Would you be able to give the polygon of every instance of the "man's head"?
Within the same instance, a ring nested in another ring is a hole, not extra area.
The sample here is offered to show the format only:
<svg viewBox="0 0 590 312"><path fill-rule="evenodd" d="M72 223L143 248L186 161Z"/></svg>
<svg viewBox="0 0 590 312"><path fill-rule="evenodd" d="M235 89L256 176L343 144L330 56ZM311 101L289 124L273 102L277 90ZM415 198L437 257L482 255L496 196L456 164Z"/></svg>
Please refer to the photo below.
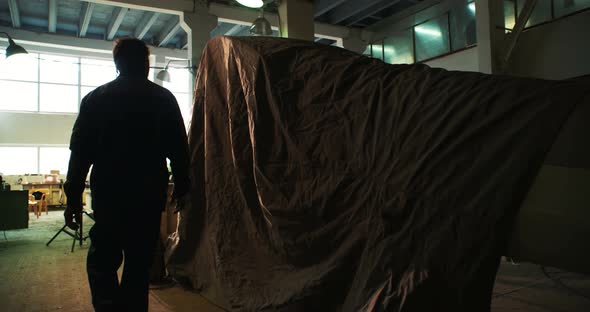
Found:
<svg viewBox="0 0 590 312"><path fill-rule="evenodd" d="M149 56L150 54L149 49L143 41L135 38L121 38L116 40L115 46L113 50L113 57L117 70L123 75L144 75L147 77L149 70Z"/></svg>

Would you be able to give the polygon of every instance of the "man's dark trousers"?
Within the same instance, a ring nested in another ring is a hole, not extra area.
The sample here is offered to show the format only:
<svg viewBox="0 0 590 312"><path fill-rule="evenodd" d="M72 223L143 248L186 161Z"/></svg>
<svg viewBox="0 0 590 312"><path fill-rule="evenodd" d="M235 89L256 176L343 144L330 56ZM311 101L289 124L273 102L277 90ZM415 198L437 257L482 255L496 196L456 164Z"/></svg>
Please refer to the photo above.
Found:
<svg viewBox="0 0 590 312"><path fill-rule="evenodd" d="M90 231L91 243L87 259L87 269L92 296L92 302L96 311L148 311L149 274L159 233L162 206L146 200L140 200L125 206L120 204L95 210L94 215L96 222ZM122 277L120 283L117 275L117 271L124 260L124 264Z"/></svg>

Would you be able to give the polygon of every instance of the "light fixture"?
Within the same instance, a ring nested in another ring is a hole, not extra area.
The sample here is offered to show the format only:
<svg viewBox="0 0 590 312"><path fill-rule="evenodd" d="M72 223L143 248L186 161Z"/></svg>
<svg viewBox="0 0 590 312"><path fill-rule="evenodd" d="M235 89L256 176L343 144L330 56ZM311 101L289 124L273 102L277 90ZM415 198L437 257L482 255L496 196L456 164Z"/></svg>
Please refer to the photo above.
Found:
<svg viewBox="0 0 590 312"><path fill-rule="evenodd" d="M474 14L476 13L476 7L475 2L471 2L473 3L469 3L468 6L469 10Z"/></svg>
<svg viewBox="0 0 590 312"><path fill-rule="evenodd" d="M273 34L272 28L270 22L264 17L264 13L263 8L261 8L260 13L258 17L252 24L250 28L250 33L256 35L269 36Z"/></svg>
<svg viewBox="0 0 590 312"><path fill-rule="evenodd" d="M8 39L9 43L8 47L6 49L6 58L16 54L26 54L28 53L23 47L16 44L7 32L0 32L0 33L5 34Z"/></svg>
<svg viewBox="0 0 590 312"><path fill-rule="evenodd" d="M235 0L242 5L253 8L261 8L264 4L265 3L261 0Z"/></svg>
<svg viewBox="0 0 590 312"><path fill-rule="evenodd" d="M427 27L421 26L415 26L414 30L418 33L428 35L434 37L442 37L442 35L441 31Z"/></svg>
<svg viewBox="0 0 590 312"><path fill-rule="evenodd" d="M194 75L196 72L196 66L190 66L190 61L188 60L169 60L163 70L159 71L156 76L156 79L167 82L171 82L171 77L169 72L168 69L171 62L187 62L187 66L181 68L185 68L187 69Z"/></svg>
<svg viewBox="0 0 590 312"><path fill-rule="evenodd" d="M167 69L167 67L159 72L158 73L156 77L159 80L167 82L170 82L170 75Z"/></svg>

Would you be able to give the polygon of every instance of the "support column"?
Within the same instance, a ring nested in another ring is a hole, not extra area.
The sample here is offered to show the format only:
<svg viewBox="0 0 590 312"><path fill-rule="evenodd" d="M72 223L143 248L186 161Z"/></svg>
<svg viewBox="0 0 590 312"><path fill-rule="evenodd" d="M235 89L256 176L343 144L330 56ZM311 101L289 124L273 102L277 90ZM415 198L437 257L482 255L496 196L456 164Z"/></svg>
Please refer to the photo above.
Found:
<svg viewBox="0 0 590 312"><path fill-rule="evenodd" d="M191 62L191 65L198 66L202 52L205 47L207 42L210 38L210 33L218 24L218 17L208 14L208 10L205 3L204 7L198 5L194 13L184 12L181 18L181 27L186 31L188 40L187 44L188 46L188 57ZM202 3L205 1L197 1L197 3Z"/></svg>
<svg viewBox="0 0 590 312"><path fill-rule="evenodd" d="M287 38L292 38L313 41L314 39L314 7L313 0L281 0L278 9L280 17L280 28L282 37Z"/></svg>
<svg viewBox="0 0 590 312"><path fill-rule="evenodd" d="M194 12L184 12L181 14L180 23L182 28L186 31L188 40L187 44L188 52L188 57L191 66L195 67L199 65L202 53L205 47L207 42L210 38L210 32L219 25L217 16L211 15L208 12L207 0L196 0ZM194 76L192 76L191 83L191 90L194 90Z"/></svg>
<svg viewBox="0 0 590 312"><path fill-rule="evenodd" d="M476 10L477 44L478 54L479 72L490 74L495 74L499 72L500 56L504 34L503 2L495 0L475 0Z"/></svg>

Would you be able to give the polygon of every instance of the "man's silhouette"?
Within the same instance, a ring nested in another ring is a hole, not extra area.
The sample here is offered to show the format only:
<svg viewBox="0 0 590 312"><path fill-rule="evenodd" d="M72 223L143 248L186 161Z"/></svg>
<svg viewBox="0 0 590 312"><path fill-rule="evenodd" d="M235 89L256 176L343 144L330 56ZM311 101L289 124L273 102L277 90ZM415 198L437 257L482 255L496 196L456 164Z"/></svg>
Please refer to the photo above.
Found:
<svg viewBox="0 0 590 312"><path fill-rule="evenodd" d="M174 193L177 198L184 196L189 188L188 169L189 162L186 131L177 102L169 91L147 80L149 69L149 49L142 41L130 38L119 40L113 50L114 61L119 75L117 79L95 89L82 99L80 112L74 125L70 143L71 154L66 182L64 186L68 201L64 215L67 225L74 227L81 220L82 196L89 168L93 165L90 182L95 223L90 232L91 243L87 259L87 269L93 304L97 311L148 311L149 271L159 231L161 212L165 208L169 176L166 159L170 160L174 182ZM124 266L120 283L117 272L124 258Z"/></svg>

